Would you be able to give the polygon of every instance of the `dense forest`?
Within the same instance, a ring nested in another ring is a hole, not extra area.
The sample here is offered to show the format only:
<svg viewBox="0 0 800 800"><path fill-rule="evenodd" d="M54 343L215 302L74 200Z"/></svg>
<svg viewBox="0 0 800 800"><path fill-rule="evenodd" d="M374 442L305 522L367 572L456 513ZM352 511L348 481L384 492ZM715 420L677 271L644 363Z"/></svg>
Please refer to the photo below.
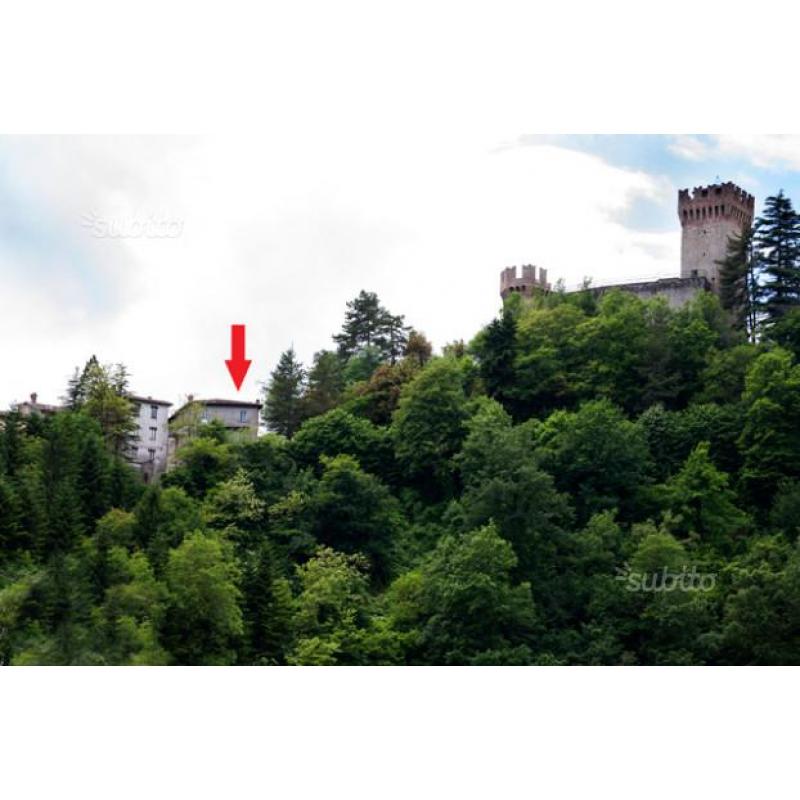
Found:
<svg viewBox="0 0 800 800"><path fill-rule="evenodd" d="M157 484L145 485L124 459L131 415L126 370L91 362L68 383L66 410L50 416L7 414L0 425L0 661L5 664L192 664L324 665L441 664L505 665L644 664L798 664L800 654L800 221L783 193L770 198L753 230L730 242L719 295L703 293L680 310L623 293L558 292L508 300L500 314L469 342L452 342L435 357L429 341L365 291L348 304L342 329L306 369L288 349L265 384L264 422L270 432L252 441L232 438L217 422L206 425L178 451L178 462Z"/></svg>

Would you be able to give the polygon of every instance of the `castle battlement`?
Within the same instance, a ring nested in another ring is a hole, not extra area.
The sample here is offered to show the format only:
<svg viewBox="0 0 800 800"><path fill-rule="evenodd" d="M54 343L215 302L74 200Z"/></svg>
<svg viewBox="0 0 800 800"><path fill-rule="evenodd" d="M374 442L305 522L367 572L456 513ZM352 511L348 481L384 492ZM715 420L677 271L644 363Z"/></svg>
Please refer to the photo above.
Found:
<svg viewBox="0 0 800 800"><path fill-rule="evenodd" d="M753 196L731 182L693 188L693 190L681 189L678 194L678 214L682 226L691 225L700 225L717 220L735 220L741 225L752 225L755 205Z"/></svg>
<svg viewBox="0 0 800 800"><path fill-rule="evenodd" d="M500 293L503 300L513 293L520 293L527 297L531 296L534 290L549 291L552 287L547 281L547 270L539 266L537 275L537 268L533 265L522 265L521 273L518 277L516 265L509 267L501 271Z"/></svg>

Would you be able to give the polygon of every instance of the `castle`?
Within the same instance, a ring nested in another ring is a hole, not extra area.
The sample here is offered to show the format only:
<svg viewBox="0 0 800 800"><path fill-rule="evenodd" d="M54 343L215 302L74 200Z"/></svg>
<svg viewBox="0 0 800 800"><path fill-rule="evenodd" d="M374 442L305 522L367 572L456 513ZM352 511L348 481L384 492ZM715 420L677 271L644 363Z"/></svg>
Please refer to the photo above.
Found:
<svg viewBox="0 0 800 800"><path fill-rule="evenodd" d="M662 296L672 308L680 307L700 291L719 292L720 285L719 262L726 256L728 238L752 226L754 214L754 197L731 182L681 190L678 193L678 214L682 231L680 276L649 281L591 287L590 291L597 297L612 289L618 289L635 294L643 299ZM538 292L550 292L552 287L547 280L547 270L535 267L526 264L518 277L516 267L509 267L501 271L500 293L504 301L514 293L529 297Z"/></svg>

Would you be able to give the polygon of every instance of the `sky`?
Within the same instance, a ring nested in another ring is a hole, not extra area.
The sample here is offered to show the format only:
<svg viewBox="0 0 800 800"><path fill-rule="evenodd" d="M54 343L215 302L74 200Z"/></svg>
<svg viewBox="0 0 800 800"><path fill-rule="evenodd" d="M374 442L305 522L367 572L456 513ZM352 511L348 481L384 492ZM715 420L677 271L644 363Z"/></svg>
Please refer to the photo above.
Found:
<svg viewBox="0 0 800 800"><path fill-rule="evenodd" d="M125 363L134 392L179 404L188 395L257 399L282 350L292 345L306 364L341 326L346 302L362 289L377 292L385 306L431 338L437 350L454 339L471 339L499 310L499 271L509 265L536 264L570 287L591 276L595 285L679 274L680 229L676 212L677 190L731 179L756 196L757 212L765 197L781 188L800 202L800 136L648 135L542 135L525 129L521 119L494 115L482 121L448 113L448 124L413 124L362 109L363 123L315 125L310 111L302 125L280 125L259 135L202 137L0 136L0 339L2 346L0 409L37 392L41 402L57 403L73 370L94 354L104 363ZM236 393L223 361L229 357L231 323L247 325L247 356L254 361L240 392Z"/></svg>

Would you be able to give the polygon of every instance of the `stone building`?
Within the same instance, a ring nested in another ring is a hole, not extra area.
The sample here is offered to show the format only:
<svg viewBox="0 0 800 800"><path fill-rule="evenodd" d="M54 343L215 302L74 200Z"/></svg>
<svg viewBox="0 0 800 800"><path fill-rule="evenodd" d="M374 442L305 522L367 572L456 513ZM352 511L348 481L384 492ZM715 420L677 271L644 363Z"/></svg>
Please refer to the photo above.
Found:
<svg viewBox="0 0 800 800"><path fill-rule="evenodd" d="M14 408L21 416L26 417L34 414L51 415L61 410L62 406L46 404L38 402L38 396L36 392L30 393L29 400L18 403Z"/></svg>
<svg viewBox="0 0 800 800"><path fill-rule="evenodd" d="M134 405L135 437L132 442L129 460L139 468L145 481L148 482L165 471L167 466L169 441L169 409L172 403L147 397L132 395L129 398Z"/></svg>
<svg viewBox="0 0 800 800"><path fill-rule="evenodd" d="M615 289L632 293L645 300L658 296L664 298L671 307L679 308L700 292L707 291L720 292L719 262L726 257L728 238L739 234L754 223L754 197L731 182L693 188L678 191L678 215L682 230L680 276L649 281L642 281L593 287L589 289L596 297ZM535 267L525 265L519 278L515 266L501 271L501 296L504 300L515 292L529 298L537 290L546 292L551 290L546 271L539 267L539 281L535 277Z"/></svg>
<svg viewBox="0 0 800 800"><path fill-rule="evenodd" d="M201 399L189 395L186 402L170 417L170 458L183 443L197 435L200 426L216 421L220 421L227 431L237 438L254 440L258 434L260 403L215 398Z"/></svg>
<svg viewBox="0 0 800 800"><path fill-rule="evenodd" d="M753 224L754 208L754 197L732 183L728 182L693 189L692 193L687 189L680 190L678 197L678 214L682 228L681 259L681 278L704 277L708 280L713 291L719 292L719 266L716 262L725 258L729 237L738 235Z"/></svg>
<svg viewBox="0 0 800 800"><path fill-rule="evenodd" d="M538 279L536 275L536 267L532 265L523 265L521 269L521 275L517 277L517 266L511 266L501 271L500 294L504 300L512 294L517 292L525 297L531 297L535 291L550 291L551 285L547 281L547 270L543 268L538 269Z"/></svg>

